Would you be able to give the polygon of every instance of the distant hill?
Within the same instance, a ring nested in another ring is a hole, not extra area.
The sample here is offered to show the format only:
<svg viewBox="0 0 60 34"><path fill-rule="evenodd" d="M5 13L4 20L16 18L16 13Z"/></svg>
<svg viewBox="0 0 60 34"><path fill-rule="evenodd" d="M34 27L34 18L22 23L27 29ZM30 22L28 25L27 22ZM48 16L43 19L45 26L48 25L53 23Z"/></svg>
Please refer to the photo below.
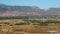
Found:
<svg viewBox="0 0 60 34"><path fill-rule="evenodd" d="M5 16L9 16L7 17L12 16L35 16L48 15L60 15L60 8L50 8L46 10L42 9L38 8L40 7L34 6L10 6L2 4L0 4L0 17Z"/></svg>
<svg viewBox="0 0 60 34"><path fill-rule="evenodd" d="M20 11L28 12L31 11L29 12L39 10L39 8L35 6L11 6L0 4L0 12L7 11L18 11L22 12Z"/></svg>

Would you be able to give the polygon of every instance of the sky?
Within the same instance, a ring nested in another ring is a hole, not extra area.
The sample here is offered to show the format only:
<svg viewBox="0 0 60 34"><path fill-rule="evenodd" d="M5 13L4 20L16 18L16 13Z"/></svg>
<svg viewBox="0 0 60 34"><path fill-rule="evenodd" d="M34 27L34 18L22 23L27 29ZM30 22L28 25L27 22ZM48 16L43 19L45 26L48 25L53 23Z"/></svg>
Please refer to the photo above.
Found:
<svg viewBox="0 0 60 34"><path fill-rule="evenodd" d="M37 6L42 9L45 9L53 7L60 7L60 0L0 0L0 4L12 5L23 6Z"/></svg>

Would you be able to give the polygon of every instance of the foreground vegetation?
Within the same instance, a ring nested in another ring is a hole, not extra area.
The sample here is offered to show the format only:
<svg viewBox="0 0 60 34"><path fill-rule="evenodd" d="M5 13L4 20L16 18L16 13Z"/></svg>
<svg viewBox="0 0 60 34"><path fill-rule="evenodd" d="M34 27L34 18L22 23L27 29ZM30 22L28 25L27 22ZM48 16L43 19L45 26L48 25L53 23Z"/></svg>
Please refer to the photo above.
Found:
<svg viewBox="0 0 60 34"><path fill-rule="evenodd" d="M0 33L3 34L46 34L44 33L48 34L48 31L52 30L60 32L60 19L52 18L47 19L43 18L39 18L41 19L0 19Z"/></svg>

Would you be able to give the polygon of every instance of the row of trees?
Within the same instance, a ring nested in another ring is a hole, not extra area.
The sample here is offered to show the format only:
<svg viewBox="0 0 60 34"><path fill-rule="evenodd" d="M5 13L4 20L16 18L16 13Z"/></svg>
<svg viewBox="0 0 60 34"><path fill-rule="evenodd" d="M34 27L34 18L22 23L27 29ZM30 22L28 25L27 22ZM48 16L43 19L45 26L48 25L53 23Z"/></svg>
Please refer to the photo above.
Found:
<svg viewBox="0 0 60 34"><path fill-rule="evenodd" d="M45 26L52 23L56 24L60 24L60 21L54 20L49 20L42 22L44 21L36 20L23 20L26 22L21 23L17 23L14 25L30 25L32 22L32 25L38 25Z"/></svg>

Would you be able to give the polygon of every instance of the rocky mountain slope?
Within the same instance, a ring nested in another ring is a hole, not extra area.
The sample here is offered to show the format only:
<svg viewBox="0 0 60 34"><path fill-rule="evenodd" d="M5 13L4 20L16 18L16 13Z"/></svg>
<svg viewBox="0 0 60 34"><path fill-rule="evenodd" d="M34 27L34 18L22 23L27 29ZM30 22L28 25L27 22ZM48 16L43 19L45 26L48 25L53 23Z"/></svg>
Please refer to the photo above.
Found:
<svg viewBox="0 0 60 34"><path fill-rule="evenodd" d="M34 6L12 6L1 4L0 5L0 17L3 16L34 16L38 15L36 16L47 15L60 15L60 8L50 8L46 10L42 9L38 8L40 7Z"/></svg>

